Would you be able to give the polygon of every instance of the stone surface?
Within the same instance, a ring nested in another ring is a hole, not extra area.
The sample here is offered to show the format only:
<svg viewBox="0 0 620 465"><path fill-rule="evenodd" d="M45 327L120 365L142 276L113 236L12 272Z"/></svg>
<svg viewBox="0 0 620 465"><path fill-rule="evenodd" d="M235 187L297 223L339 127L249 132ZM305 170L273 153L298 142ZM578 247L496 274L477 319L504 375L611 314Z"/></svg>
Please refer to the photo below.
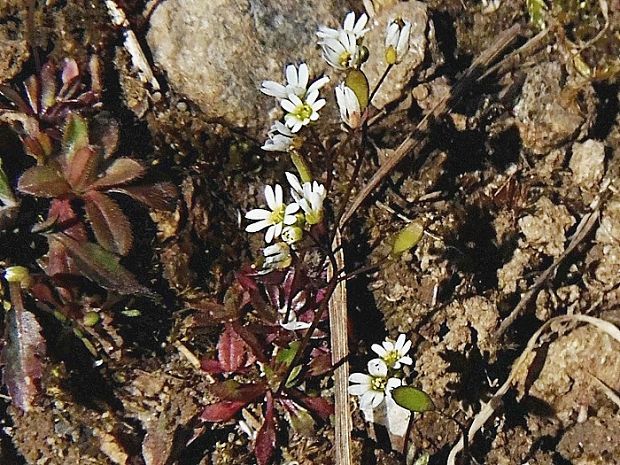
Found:
<svg viewBox="0 0 620 465"><path fill-rule="evenodd" d="M565 75L560 63L543 63L535 67L528 73L527 78L523 86L521 98L514 109L517 124L524 146L539 154L543 154L554 148L558 147L573 138L578 137L585 133L596 117L596 97L592 85L572 80Z"/></svg>
<svg viewBox="0 0 620 465"><path fill-rule="evenodd" d="M602 142L590 139L582 143L574 143L572 149L572 155L569 164L569 166L574 175L573 180L581 189L586 191L598 189L598 185L604 174L605 147Z"/></svg>
<svg viewBox="0 0 620 465"><path fill-rule="evenodd" d="M315 0L308 2L292 0L168 0L157 7L152 17L147 40L155 62L165 73L172 88L185 95L200 107L209 117L221 119L231 125L246 128L250 133L261 134L271 125L270 111L276 106L275 100L260 93L259 88L263 80L284 81L284 67L290 63L307 62L312 76L316 77L326 72L327 68L316 45L316 30L322 23L336 28L350 9L348 2L340 0Z"/></svg>
<svg viewBox="0 0 620 465"><path fill-rule="evenodd" d="M564 250L565 236L568 229L575 223L575 219L571 216L567 209L564 205L555 205L547 197L543 197L535 203L536 211L534 214L525 216L518 221L519 228L525 237L525 243L539 252L555 257L559 256Z"/></svg>
<svg viewBox="0 0 620 465"><path fill-rule="evenodd" d="M426 5L416 1L398 3L392 6L384 8L368 22L371 28L364 38L364 43L370 51L369 59L362 67L368 78L371 90L374 88L387 67L384 54L385 46L385 36L387 25L391 20L400 18L411 22L410 47L408 52L402 62L394 66L388 75L371 103L378 108L382 108L386 105L402 97L404 89L414 76L418 68L424 59L427 43L426 35L428 18Z"/></svg>

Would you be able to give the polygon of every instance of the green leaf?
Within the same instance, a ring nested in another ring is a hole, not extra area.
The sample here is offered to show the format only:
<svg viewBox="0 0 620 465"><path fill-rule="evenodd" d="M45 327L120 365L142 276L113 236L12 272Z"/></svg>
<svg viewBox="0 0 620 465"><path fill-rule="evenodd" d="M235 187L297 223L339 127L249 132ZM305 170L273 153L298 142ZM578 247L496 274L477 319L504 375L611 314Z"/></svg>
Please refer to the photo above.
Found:
<svg viewBox="0 0 620 465"><path fill-rule="evenodd" d="M434 410L435 406L430 397L422 390L409 386L400 386L392 390L391 394L395 402L400 406L412 412L424 412Z"/></svg>
<svg viewBox="0 0 620 465"><path fill-rule="evenodd" d="M97 244L88 242L79 242L67 235L62 233L49 235L50 240L58 241L67 248L67 253L74 261L81 274L90 279L104 288L123 295L138 294L154 297L154 293L139 283L133 274L120 265L118 257Z"/></svg>
<svg viewBox="0 0 620 465"><path fill-rule="evenodd" d="M72 160L75 153L79 150L88 146L89 142L88 125L86 120L80 116L74 113L70 113L67 118L67 122L64 129L62 142L63 148L63 153L65 161L65 166L71 166Z"/></svg>
<svg viewBox="0 0 620 465"><path fill-rule="evenodd" d="M0 201L5 205L9 207L16 206L18 202L14 195L9 182L8 178L5 173L2 166L2 161L0 158Z"/></svg>
<svg viewBox="0 0 620 465"><path fill-rule="evenodd" d="M394 238L391 253L392 257L399 257L401 254L417 245L420 240L422 239L424 231L423 227L417 223L410 223L398 233Z"/></svg>
<svg viewBox="0 0 620 465"><path fill-rule="evenodd" d="M345 81L345 85L351 89L356 95L362 111L368 106L369 100L369 85L367 77L362 71L355 69L351 69L347 74Z"/></svg>
<svg viewBox="0 0 620 465"><path fill-rule="evenodd" d="M276 357L277 362L287 367L292 363L299 349L300 345L300 341L292 341L288 347L279 351Z"/></svg>
<svg viewBox="0 0 620 465"><path fill-rule="evenodd" d="M544 0L526 0L526 7L528 11L530 17L530 21L536 28L543 29L545 26L545 12L548 8Z"/></svg>

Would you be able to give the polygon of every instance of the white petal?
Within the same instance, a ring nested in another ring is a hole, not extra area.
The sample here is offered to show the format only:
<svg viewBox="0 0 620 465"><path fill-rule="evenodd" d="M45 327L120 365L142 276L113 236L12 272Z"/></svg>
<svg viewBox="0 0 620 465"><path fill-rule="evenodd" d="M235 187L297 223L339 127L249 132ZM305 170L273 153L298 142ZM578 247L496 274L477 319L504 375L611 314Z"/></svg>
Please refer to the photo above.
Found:
<svg viewBox="0 0 620 465"><path fill-rule="evenodd" d="M351 12L346 15L343 25L343 29L348 31L352 31L354 26L355 20L355 12Z"/></svg>
<svg viewBox="0 0 620 465"><path fill-rule="evenodd" d="M395 49L398 41L399 30L400 32L399 26L395 22L391 22L388 26L386 33L386 37L385 44L386 47L393 46Z"/></svg>
<svg viewBox="0 0 620 465"><path fill-rule="evenodd" d="M271 209L274 210L280 206L283 202L283 191L282 187L278 184L276 184L275 187L275 202L276 206Z"/></svg>
<svg viewBox="0 0 620 465"><path fill-rule="evenodd" d="M259 231L267 227L269 227L271 223L265 220L262 220L255 223L251 224L246 227L245 231L251 233Z"/></svg>
<svg viewBox="0 0 620 465"><path fill-rule="evenodd" d="M370 386L371 378L369 375L361 373L352 373L349 377L349 382L352 383L356 383L368 386Z"/></svg>
<svg viewBox="0 0 620 465"><path fill-rule="evenodd" d="M285 70L287 82L291 85L296 86L298 85L298 75L297 70L294 65L291 64L286 67L286 72Z"/></svg>
<svg viewBox="0 0 620 465"><path fill-rule="evenodd" d="M380 359L373 359L368 362L368 371L371 376L378 377L383 377L387 376L388 369L384 361Z"/></svg>
<svg viewBox="0 0 620 465"><path fill-rule="evenodd" d="M395 388L400 386L402 385L402 381L400 379L396 378L389 378L386 384L386 392L388 392Z"/></svg>
<svg viewBox="0 0 620 465"><path fill-rule="evenodd" d="M413 361L411 357L407 356L404 356L399 359L400 364L401 363L407 365L412 365Z"/></svg>
<svg viewBox="0 0 620 465"><path fill-rule="evenodd" d="M291 100L287 99L283 99L280 103L283 109L289 113L290 113L294 112L297 107Z"/></svg>
<svg viewBox="0 0 620 465"><path fill-rule="evenodd" d="M313 106L313 105L319 96L319 94L318 90L314 90L312 91L307 94L305 99L305 103L311 106ZM300 101L300 106L304 103Z"/></svg>
<svg viewBox="0 0 620 465"><path fill-rule="evenodd" d="M285 209L285 214L286 216L290 215L294 215L299 209L299 205L297 203L294 203L287 205Z"/></svg>
<svg viewBox="0 0 620 465"><path fill-rule="evenodd" d="M403 355L408 353L411 348L412 344L413 343L409 340L407 340L401 349L401 352Z"/></svg>
<svg viewBox="0 0 620 465"><path fill-rule="evenodd" d="M353 29L354 33L359 36L361 34L365 32L364 29L367 23L368 19L367 13L366 15L365 13L360 16Z"/></svg>
<svg viewBox="0 0 620 465"><path fill-rule="evenodd" d="M372 408L375 408L379 406L383 401L386 395L382 392L373 392L373 394L371 398L371 404Z"/></svg>
<svg viewBox="0 0 620 465"><path fill-rule="evenodd" d="M285 173L285 174L289 183L293 190L300 193L302 192L302 188L297 176L292 173L288 172Z"/></svg>
<svg viewBox="0 0 620 465"><path fill-rule="evenodd" d="M325 76L321 78L312 83L308 89L307 94L316 90L317 91L323 87L329 82L329 76Z"/></svg>
<svg viewBox="0 0 620 465"><path fill-rule="evenodd" d="M268 218L270 214L271 213L267 210L263 209L254 209L249 211L245 214L245 218L251 220L263 220Z"/></svg>
<svg viewBox="0 0 620 465"><path fill-rule="evenodd" d="M385 356L387 352L385 350L381 345L377 344L373 344L371 347L371 350L381 357Z"/></svg>
<svg viewBox="0 0 620 465"><path fill-rule="evenodd" d="M276 82L272 81L263 81L260 91L267 95L272 96L278 98L285 98L287 95L286 88L282 85Z"/></svg>
<svg viewBox="0 0 620 465"><path fill-rule="evenodd" d="M393 342L389 340L385 340L382 344L387 353L395 350L395 348Z"/></svg>
<svg viewBox="0 0 620 465"><path fill-rule="evenodd" d="M273 241L275 230L275 225L271 225L267 230L265 235L265 239L266 243L271 243L272 239Z"/></svg>
<svg viewBox="0 0 620 465"><path fill-rule="evenodd" d="M268 184L265 188L265 198L268 206L272 211L276 209L277 207L277 203L275 202L275 198L273 188L269 185Z"/></svg>
<svg viewBox="0 0 620 465"><path fill-rule="evenodd" d="M309 78L309 71L308 67L306 63L302 63L299 68L298 75L298 81L297 85L305 89L307 87Z"/></svg>
<svg viewBox="0 0 620 465"><path fill-rule="evenodd" d="M352 395L361 396L370 389L368 385L359 384L355 384L357 385L350 385L348 389L348 393Z"/></svg>
<svg viewBox="0 0 620 465"><path fill-rule="evenodd" d="M281 233L283 228L283 224L282 223L278 223L273 226L274 230L274 234L273 232L274 237L279 237Z"/></svg>
<svg viewBox="0 0 620 465"><path fill-rule="evenodd" d="M326 102L326 100L324 99L319 99L318 101L314 102L315 103L311 105L313 110L316 112L317 112L325 106Z"/></svg>

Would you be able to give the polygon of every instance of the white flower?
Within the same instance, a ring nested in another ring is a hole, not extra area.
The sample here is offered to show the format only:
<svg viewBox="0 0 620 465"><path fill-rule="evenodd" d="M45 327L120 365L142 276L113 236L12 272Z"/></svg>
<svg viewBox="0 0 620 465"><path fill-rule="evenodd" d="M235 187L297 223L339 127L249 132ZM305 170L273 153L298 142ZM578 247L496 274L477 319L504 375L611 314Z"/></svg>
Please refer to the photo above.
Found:
<svg viewBox="0 0 620 465"><path fill-rule="evenodd" d="M292 225L294 226L286 226L283 230L281 234L282 239L288 244L292 245L299 241L303 238L303 230L298 226Z"/></svg>
<svg viewBox="0 0 620 465"><path fill-rule="evenodd" d="M293 225L296 221L295 213L299 210L299 206L296 202L289 205L283 204L283 194L282 187L276 183L275 190L269 185L265 187L265 199L270 210L262 209L253 209L246 213L245 218L256 222L245 227L247 232L256 232L268 227L265 237L266 242L269 243L276 237L280 236L282 230L285 225Z"/></svg>
<svg viewBox="0 0 620 465"><path fill-rule="evenodd" d="M279 242L264 248L263 253L265 257L264 269L270 270L287 268L292 263L292 258L289 245L284 242Z"/></svg>
<svg viewBox="0 0 620 465"><path fill-rule="evenodd" d="M335 88L336 99L338 104L342 121L348 126L353 129L358 128L361 124L361 108L357 97L354 91L343 83Z"/></svg>
<svg viewBox="0 0 620 465"><path fill-rule="evenodd" d="M358 39L362 38L369 29L365 27L369 17L365 14L363 14L355 21L355 12L349 12L346 16L342 28L334 29L324 26L320 26L317 35L320 39L335 38L337 39L340 32L343 31L351 33Z"/></svg>
<svg viewBox="0 0 620 465"><path fill-rule="evenodd" d="M295 147L296 143L295 138L295 134L284 124L277 120L272 126L268 133L268 139L261 148L266 151L274 151L287 152Z"/></svg>
<svg viewBox="0 0 620 465"><path fill-rule="evenodd" d="M323 53L323 58L333 67L340 70L345 70L354 67L357 63L359 56L359 50L356 39L353 33L345 31L340 31L337 37L329 37L320 42Z"/></svg>
<svg viewBox="0 0 620 465"><path fill-rule="evenodd" d="M293 65L287 65L285 73L287 81L286 86L276 82L267 80L262 82L261 92L265 93L266 95L273 96L280 100L287 98L291 93L302 99L312 92L320 89L330 80L326 76L314 81L308 88L309 76L309 70L307 64L303 63L297 68Z"/></svg>
<svg viewBox="0 0 620 465"><path fill-rule="evenodd" d="M400 334L395 343L390 338L382 342L382 345L377 344L373 344L371 348L389 368L400 369L402 364L407 365L411 365L413 362L412 358L407 355L412 345L411 341L407 340L405 334Z"/></svg>
<svg viewBox="0 0 620 465"><path fill-rule="evenodd" d="M396 21L392 20L388 25L386 33L385 45L386 49L386 60L388 64L395 64L400 62L409 49L409 44L411 25L410 21Z"/></svg>
<svg viewBox="0 0 620 465"><path fill-rule="evenodd" d="M320 117L318 112L326 103L325 99L318 99L319 95L318 90L312 90L303 100L294 94L290 94L287 99L283 99L280 103L282 107L287 113L285 116L285 123L291 130L294 133L298 132L302 126L308 125L311 121L315 121Z"/></svg>
<svg viewBox="0 0 620 465"><path fill-rule="evenodd" d="M360 398L360 406L363 410L369 407L375 408L379 406L392 389L401 385L401 380L397 378L388 378L388 368L382 360L375 359L368 362L368 370L369 374L358 373L354 373L349 376L349 382L354 384L349 386L348 390L349 394L359 396Z"/></svg>
<svg viewBox="0 0 620 465"><path fill-rule="evenodd" d="M308 329L311 325L311 323L298 321L296 313L291 309L290 312L286 303L285 305L278 309L278 312L281 316L283 321L288 311L288 317L286 322L282 321L279 324L285 329L292 331ZM306 302L306 295L303 291L294 296L291 302L291 308L300 308L304 307Z"/></svg>
<svg viewBox="0 0 620 465"><path fill-rule="evenodd" d="M326 196L326 191L324 186L315 181L313 183L305 182L302 186L296 176L290 172L286 172L287 179L292 188L291 193L292 197L304 212L306 222L311 225L320 223L323 217L323 203Z"/></svg>

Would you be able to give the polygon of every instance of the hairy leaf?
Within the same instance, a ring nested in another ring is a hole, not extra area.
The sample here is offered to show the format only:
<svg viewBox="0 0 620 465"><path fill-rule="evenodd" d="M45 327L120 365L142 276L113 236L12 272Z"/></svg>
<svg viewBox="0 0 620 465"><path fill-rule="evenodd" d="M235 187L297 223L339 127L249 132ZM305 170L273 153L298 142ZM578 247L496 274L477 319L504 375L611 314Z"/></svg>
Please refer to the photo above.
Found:
<svg viewBox="0 0 620 465"><path fill-rule="evenodd" d="M412 412L423 412L432 410L435 408L432 400L428 394L421 390L410 386L400 386L391 390L391 394L395 402L400 406Z"/></svg>
<svg viewBox="0 0 620 465"><path fill-rule="evenodd" d="M49 236L66 247L68 255L74 260L81 274L95 282L104 288L123 295L140 294L153 297L155 295L147 288L139 283L133 274L120 265L118 257L97 244L88 242L83 243L79 242L65 234L54 234Z"/></svg>
<svg viewBox="0 0 620 465"><path fill-rule="evenodd" d="M35 75L32 75L27 78L24 83L26 95L30 106L36 115L41 111L40 104L40 96L41 94L40 83L38 79ZM32 115L32 110L27 113Z"/></svg>
<svg viewBox="0 0 620 465"><path fill-rule="evenodd" d="M226 323L224 332L220 336L217 346L218 354L218 359L223 369L227 372L232 373L237 371L242 367L243 367L248 357L248 347L244 341L234 329L232 323Z"/></svg>
<svg viewBox="0 0 620 465"><path fill-rule="evenodd" d="M53 199L48 212L48 220L44 223L50 223L61 229L63 233L71 237L78 242L85 242L87 238L86 228L76 215L69 200L65 199ZM49 247L46 273L50 276L70 274L76 274L78 271L72 259L68 256L66 248L58 241L48 238Z"/></svg>
<svg viewBox="0 0 620 465"><path fill-rule="evenodd" d="M145 169L138 161L127 158L118 158L106 169L104 175L91 184L92 189L104 189L129 183L143 176L145 171Z"/></svg>
<svg viewBox="0 0 620 465"><path fill-rule="evenodd" d="M272 460L276 442L276 427L274 415L274 411L273 398L271 392L267 390L266 401L266 406L263 424L258 432L255 443L254 449L254 453L257 459L258 465L268 465Z"/></svg>
<svg viewBox="0 0 620 465"><path fill-rule="evenodd" d="M153 209L163 210L167 210L171 211L175 209L178 194L175 186L170 183L165 182L152 185L134 186L118 187L107 189L112 192L123 193Z"/></svg>
<svg viewBox="0 0 620 465"><path fill-rule="evenodd" d="M56 67L54 62L50 60L43 65L41 69L40 79L41 83L41 97L40 102L41 106L40 111L44 112L55 104L57 92L56 75Z"/></svg>
<svg viewBox="0 0 620 465"><path fill-rule="evenodd" d="M222 400L235 401L242 401L246 403L249 403L255 400L262 395L264 395L266 390L266 385L263 383L258 383L242 384L234 380L227 380L210 386L211 392Z"/></svg>
<svg viewBox="0 0 620 465"><path fill-rule="evenodd" d="M56 163L52 162L45 165L31 167L22 174L18 181L17 189L24 193L40 197L45 197L49 198L58 197L69 192L71 188L60 172L60 168Z"/></svg>
<svg viewBox="0 0 620 465"><path fill-rule="evenodd" d="M7 312L5 334L6 344L2 351L1 361L4 366L3 381L7 386L10 395L14 404L26 412L30 411L39 389L39 381L42 375L42 358L45 354L45 341L41 334L41 328L34 315L22 307L20 293L19 304ZM15 294L21 291L11 292L15 299Z"/></svg>
<svg viewBox="0 0 620 465"><path fill-rule="evenodd" d="M71 58L65 58L63 61L61 77L63 85L61 89L58 93L58 97L61 99L65 99L74 93L80 82L79 69L76 61Z"/></svg>
<svg viewBox="0 0 620 465"><path fill-rule="evenodd" d="M19 111L28 115L33 115L32 109L30 107L22 98L19 93L10 87L6 85L0 85L0 94L3 96L16 106Z"/></svg>
<svg viewBox="0 0 620 465"><path fill-rule="evenodd" d="M299 395L301 396L296 396L295 400L305 407L320 418L325 421L329 419L330 415L334 414L334 405L329 401L321 397L312 397L304 395Z"/></svg>
<svg viewBox="0 0 620 465"><path fill-rule="evenodd" d="M127 255L131 248L133 239L131 226L129 221L126 216L116 202L108 196L97 191L89 191L84 196L86 213L89 220L98 243L108 250L121 255Z"/></svg>
<svg viewBox="0 0 620 465"><path fill-rule="evenodd" d="M77 151L88 146L89 142L88 125L86 120L82 117L74 113L70 113L67 117L67 122L64 129L62 142L63 148L64 165L70 167L74 156Z"/></svg>
<svg viewBox="0 0 620 465"><path fill-rule="evenodd" d="M247 403L242 401L221 401L207 406L200 415L201 420L208 422L225 422L233 418Z"/></svg>
<svg viewBox="0 0 620 465"><path fill-rule="evenodd" d="M99 156L95 149L91 147L84 147L77 150L74 155L70 164L66 165L64 170L67 181L72 187L75 192L83 192L96 178L97 170L99 166Z"/></svg>

